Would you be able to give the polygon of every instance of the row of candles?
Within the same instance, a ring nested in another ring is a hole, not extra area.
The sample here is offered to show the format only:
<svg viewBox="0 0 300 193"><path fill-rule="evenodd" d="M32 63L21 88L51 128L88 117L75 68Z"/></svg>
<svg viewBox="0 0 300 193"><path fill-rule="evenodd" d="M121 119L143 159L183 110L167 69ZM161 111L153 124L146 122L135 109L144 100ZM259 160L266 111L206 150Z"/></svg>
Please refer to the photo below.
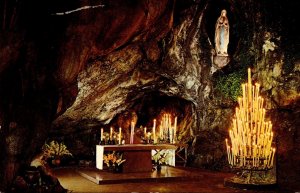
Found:
<svg viewBox="0 0 300 193"><path fill-rule="evenodd" d="M144 131L144 137L150 139L148 138L152 138L154 144L159 142L161 141L171 143L176 143L177 135L177 117L174 118L173 125L172 122L172 118L171 114L166 113L162 115L161 122L160 122L158 134L157 135L156 123L156 119L153 120L152 134L151 132L148 132L147 134L147 129L145 126ZM131 127L133 131L134 128L135 127Z"/></svg>
<svg viewBox="0 0 300 193"><path fill-rule="evenodd" d="M123 128L119 127L119 130L117 138L118 144L122 144L122 129ZM113 127L110 127L109 140L109 141L113 141L113 134L114 130ZM100 139L102 143L104 140L104 130L105 129L101 128L101 132L100 136L101 134Z"/></svg>
<svg viewBox="0 0 300 193"><path fill-rule="evenodd" d="M164 113L162 117L159 127L158 135L157 132L156 123L156 119L153 120L153 123L152 132L147 132L147 128L145 126L144 129L144 138L152 139L154 144L159 142L160 141L167 141L170 143L176 143L177 136L176 131L177 133L177 117L174 118L173 125L172 123L172 119L171 114ZM134 143L135 126L136 124L133 120L131 123L130 132L130 136L129 143L132 144ZM118 138L118 144L122 144L122 129L123 128L119 127ZM112 127L110 127L110 131L109 140L113 140L113 133L114 131ZM101 128L101 141L105 140L104 139L104 130L105 129Z"/></svg>
<svg viewBox="0 0 300 193"><path fill-rule="evenodd" d="M177 117L174 118L174 121L172 125L172 118L171 114L166 113L164 114L163 114L159 128L159 137L161 141L167 141L171 143L176 143L177 139Z"/></svg>
<svg viewBox="0 0 300 193"><path fill-rule="evenodd" d="M228 141L226 138L226 145L229 164L233 166L237 166L247 168L252 168L265 169L272 168L275 154L275 148L272 148L273 135L272 128L272 123L269 121L265 121L265 115L266 111L263 107L263 99L259 95L259 84L255 84L255 86L251 84L251 72L248 68L248 84L242 84L243 94L243 98L238 98L239 108L236 108L236 116L233 120L232 128L229 132L229 136L231 141L231 147L228 143Z"/></svg>

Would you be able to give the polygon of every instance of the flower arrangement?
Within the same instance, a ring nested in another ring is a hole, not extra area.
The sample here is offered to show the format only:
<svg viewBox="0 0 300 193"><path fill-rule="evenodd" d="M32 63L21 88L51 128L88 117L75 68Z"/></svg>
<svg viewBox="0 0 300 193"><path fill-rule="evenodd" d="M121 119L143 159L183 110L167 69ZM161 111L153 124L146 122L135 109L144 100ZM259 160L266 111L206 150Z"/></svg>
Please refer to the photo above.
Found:
<svg viewBox="0 0 300 193"><path fill-rule="evenodd" d="M54 140L49 143L50 144L45 143L42 149L43 149L44 155L47 158L51 157L58 158L67 155L72 156L72 153L70 153L66 146L63 142L60 143Z"/></svg>
<svg viewBox="0 0 300 193"><path fill-rule="evenodd" d="M122 159L122 154L120 153L116 153L114 150L113 152L108 154L104 155L104 158L103 159L105 164L109 167L114 167L119 166L126 161L126 159Z"/></svg>
<svg viewBox="0 0 300 193"><path fill-rule="evenodd" d="M167 152L157 152L156 154L152 156L152 160L154 160L155 164L158 165L164 165L168 164L168 160L169 160L171 155Z"/></svg>

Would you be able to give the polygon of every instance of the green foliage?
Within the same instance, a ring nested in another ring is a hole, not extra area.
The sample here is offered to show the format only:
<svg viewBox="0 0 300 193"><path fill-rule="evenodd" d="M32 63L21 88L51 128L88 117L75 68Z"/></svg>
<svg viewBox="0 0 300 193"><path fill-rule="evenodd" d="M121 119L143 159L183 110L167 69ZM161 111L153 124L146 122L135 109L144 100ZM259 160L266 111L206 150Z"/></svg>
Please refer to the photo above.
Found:
<svg viewBox="0 0 300 193"><path fill-rule="evenodd" d="M243 73L243 70L240 70L227 75L222 75L217 78L216 83L216 88L224 97L232 100L237 101L237 98L242 95L241 83L245 80L246 75L244 71Z"/></svg>

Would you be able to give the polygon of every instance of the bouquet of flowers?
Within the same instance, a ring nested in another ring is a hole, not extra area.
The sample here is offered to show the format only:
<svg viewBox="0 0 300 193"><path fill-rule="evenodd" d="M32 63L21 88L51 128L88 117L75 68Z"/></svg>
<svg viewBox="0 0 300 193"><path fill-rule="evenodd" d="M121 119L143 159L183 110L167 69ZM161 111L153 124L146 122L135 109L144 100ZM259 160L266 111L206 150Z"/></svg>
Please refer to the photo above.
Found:
<svg viewBox="0 0 300 193"><path fill-rule="evenodd" d="M160 151L162 152L157 152L156 154L152 156L152 160L154 160L155 164L158 165L164 165L168 164L168 160L170 159L170 156L169 152L165 151L167 152Z"/></svg>
<svg viewBox="0 0 300 193"><path fill-rule="evenodd" d="M58 142L53 140L48 144L44 144L43 148L44 156L47 158L51 157L58 158L59 158L66 155L72 156L72 153L70 153L66 146L63 142L59 143Z"/></svg>
<svg viewBox="0 0 300 193"><path fill-rule="evenodd" d="M104 155L104 158L103 159L105 164L109 167L114 167L119 166L126 161L126 159L122 159L122 154L120 153L116 153L114 150L113 152L108 154Z"/></svg>

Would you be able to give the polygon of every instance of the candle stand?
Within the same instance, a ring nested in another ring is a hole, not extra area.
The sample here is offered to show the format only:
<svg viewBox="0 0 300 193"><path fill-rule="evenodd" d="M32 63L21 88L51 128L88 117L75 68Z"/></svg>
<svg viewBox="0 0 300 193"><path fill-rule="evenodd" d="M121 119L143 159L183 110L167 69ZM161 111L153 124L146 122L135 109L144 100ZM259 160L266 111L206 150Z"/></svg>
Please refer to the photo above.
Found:
<svg viewBox="0 0 300 193"><path fill-rule="evenodd" d="M238 102L239 106L236 110L235 117L233 118L232 127L229 131L230 140L225 139L229 166L236 171L238 171L236 176L224 180L225 186L230 186L243 189L265 189L274 188L276 185L276 171L274 161L275 153L275 149L272 145L273 138L272 125L271 121L266 121L265 118L266 111L263 107L264 103L263 97L259 96L259 91L260 85L258 84L252 85L251 80L251 70L248 68L248 83L242 84L243 96L242 98L238 98Z"/></svg>
<svg viewBox="0 0 300 193"><path fill-rule="evenodd" d="M271 190L276 188L277 187L276 176L276 169L274 166L271 168L264 168L261 164L261 167L252 167L253 164L251 162L254 160L251 158L247 158L246 160L249 164L248 166L244 167L231 166L231 167L235 172L236 170L236 175L232 177L228 178L225 178L224 183L225 186L230 187L242 189L255 190ZM264 158L259 161L264 162ZM239 160L239 158L236 159Z"/></svg>

